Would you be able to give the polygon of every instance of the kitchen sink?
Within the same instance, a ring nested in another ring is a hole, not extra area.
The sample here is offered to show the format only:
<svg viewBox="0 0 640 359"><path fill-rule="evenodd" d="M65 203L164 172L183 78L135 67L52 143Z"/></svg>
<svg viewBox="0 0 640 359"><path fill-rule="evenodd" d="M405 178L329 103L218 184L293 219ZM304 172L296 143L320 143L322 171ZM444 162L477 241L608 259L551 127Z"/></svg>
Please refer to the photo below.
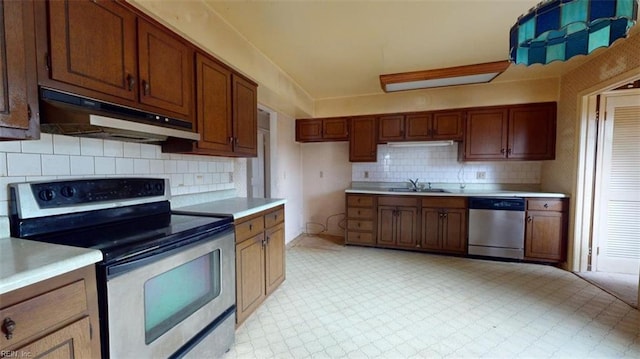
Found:
<svg viewBox="0 0 640 359"><path fill-rule="evenodd" d="M403 187L400 188L389 188L390 193L391 192L414 192L435 193L449 193L446 190L437 188L431 188L415 189Z"/></svg>

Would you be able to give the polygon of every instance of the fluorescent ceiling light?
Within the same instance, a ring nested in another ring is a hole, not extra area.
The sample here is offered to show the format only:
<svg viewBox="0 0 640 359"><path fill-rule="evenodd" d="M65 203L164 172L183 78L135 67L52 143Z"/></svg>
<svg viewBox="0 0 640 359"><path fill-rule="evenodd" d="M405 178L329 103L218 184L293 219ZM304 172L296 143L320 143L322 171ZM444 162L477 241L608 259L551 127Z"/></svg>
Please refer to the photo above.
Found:
<svg viewBox="0 0 640 359"><path fill-rule="evenodd" d="M402 91L407 90L450 86L483 83L489 82L506 70L510 63L509 61L500 61L495 62L463 66L422 71L382 75L380 75L380 81L382 89L386 92Z"/></svg>

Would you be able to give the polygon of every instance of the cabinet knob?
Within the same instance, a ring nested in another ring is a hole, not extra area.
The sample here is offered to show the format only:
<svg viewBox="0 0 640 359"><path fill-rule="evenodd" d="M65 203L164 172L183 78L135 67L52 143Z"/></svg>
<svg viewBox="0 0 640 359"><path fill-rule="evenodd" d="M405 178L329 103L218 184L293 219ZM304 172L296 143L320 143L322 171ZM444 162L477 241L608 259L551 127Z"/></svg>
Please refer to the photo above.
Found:
<svg viewBox="0 0 640 359"><path fill-rule="evenodd" d="M507 152L510 156L512 154L512 150L510 147Z"/></svg>
<svg viewBox="0 0 640 359"><path fill-rule="evenodd" d="M2 326L2 328L5 333L5 336L7 340L12 339L13 333L16 327L16 323L9 317L8 317L4 319Z"/></svg>
<svg viewBox="0 0 640 359"><path fill-rule="evenodd" d="M500 153L504 155L505 153L505 149L503 148L501 148Z"/></svg>
<svg viewBox="0 0 640 359"><path fill-rule="evenodd" d="M148 96L150 92L150 86L148 81L144 80L142 80L142 84L144 95Z"/></svg>
<svg viewBox="0 0 640 359"><path fill-rule="evenodd" d="M130 74L127 75L128 89L129 91L133 91L135 83L135 78Z"/></svg>
<svg viewBox="0 0 640 359"><path fill-rule="evenodd" d="M531 222L532 221L532 217L531 216L527 216L527 222Z"/></svg>
<svg viewBox="0 0 640 359"><path fill-rule="evenodd" d="M549 207L548 203L545 203L543 206L544 208L548 208Z"/></svg>

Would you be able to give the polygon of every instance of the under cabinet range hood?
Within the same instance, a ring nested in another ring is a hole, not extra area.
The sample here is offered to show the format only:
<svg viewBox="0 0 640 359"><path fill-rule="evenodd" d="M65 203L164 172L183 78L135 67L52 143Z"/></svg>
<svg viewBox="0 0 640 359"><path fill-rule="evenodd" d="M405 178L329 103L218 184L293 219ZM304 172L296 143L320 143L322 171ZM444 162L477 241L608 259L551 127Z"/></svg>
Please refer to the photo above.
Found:
<svg viewBox="0 0 640 359"><path fill-rule="evenodd" d="M55 134L142 143L159 144L172 137L196 141L200 141L200 135L192 131L192 122L167 117L149 113L134 109L45 88L40 88L40 126L41 132Z"/></svg>

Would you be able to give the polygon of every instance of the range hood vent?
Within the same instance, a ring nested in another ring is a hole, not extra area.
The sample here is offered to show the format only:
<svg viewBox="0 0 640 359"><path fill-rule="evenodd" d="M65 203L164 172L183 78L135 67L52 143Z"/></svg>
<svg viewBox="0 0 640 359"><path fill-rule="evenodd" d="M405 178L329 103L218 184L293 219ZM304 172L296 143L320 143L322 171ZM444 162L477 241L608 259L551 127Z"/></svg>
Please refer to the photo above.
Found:
<svg viewBox="0 0 640 359"><path fill-rule="evenodd" d="M392 142L388 142L387 145L391 147L427 147L448 146L452 146L455 142L451 140L444 140L442 141L414 141Z"/></svg>
<svg viewBox="0 0 640 359"><path fill-rule="evenodd" d="M166 117L79 96L48 89L41 87L40 94L40 126L41 132L72 136L87 137L141 143L159 144L172 137L196 141L200 140L200 135L192 131L192 124L187 121Z"/></svg>

